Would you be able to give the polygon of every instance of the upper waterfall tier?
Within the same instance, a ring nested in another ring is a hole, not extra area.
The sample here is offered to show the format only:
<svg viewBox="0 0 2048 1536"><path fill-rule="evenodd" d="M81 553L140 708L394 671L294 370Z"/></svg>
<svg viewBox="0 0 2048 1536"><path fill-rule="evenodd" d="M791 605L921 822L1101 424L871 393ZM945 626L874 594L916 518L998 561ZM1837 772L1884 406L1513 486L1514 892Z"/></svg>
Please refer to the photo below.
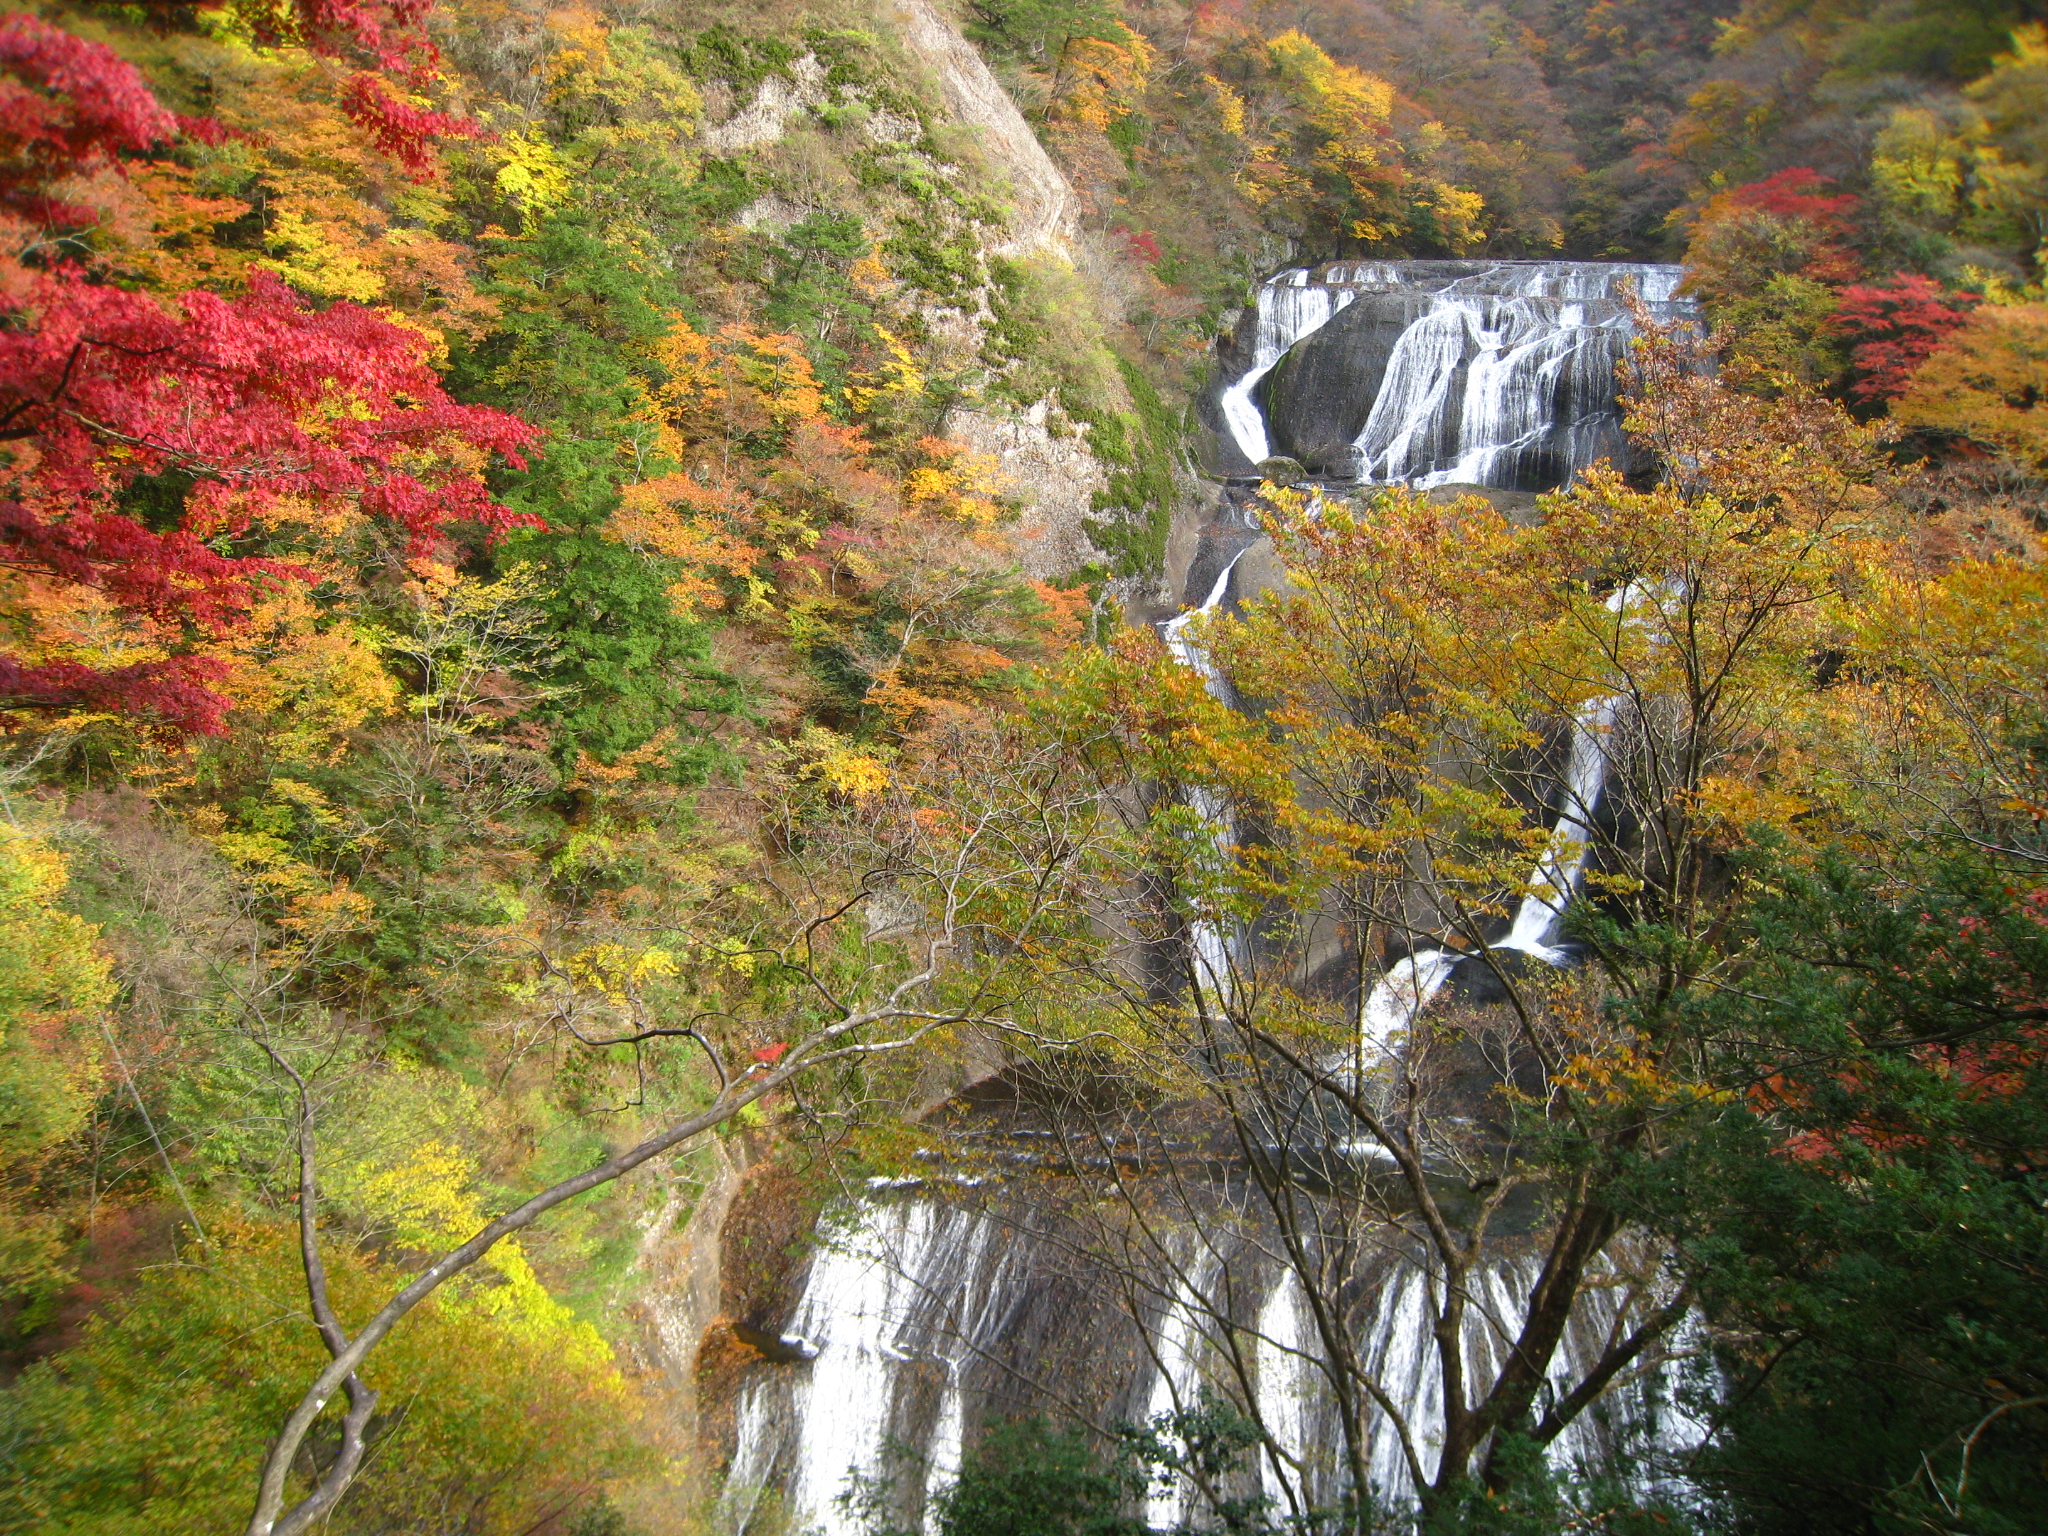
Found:
<svg viewBox="0 0 2048 1536"><path fill-rule="evenodd" d="M1634 323L1624 299L1633 294L1659 319L1686 318L1692 306L1676 296L1682 268L1648 264L1440 261L1341 262L1289 271L1264 284L1233 341L1240 367L1218 402L1223 426L1220 469L1248 477L1259 462L1276 454L1294 458L1320 479L1427 485L1461 483L1522 490L1551 490L1601 458L1621 459L1624 450L1614 376Z"/></svg>

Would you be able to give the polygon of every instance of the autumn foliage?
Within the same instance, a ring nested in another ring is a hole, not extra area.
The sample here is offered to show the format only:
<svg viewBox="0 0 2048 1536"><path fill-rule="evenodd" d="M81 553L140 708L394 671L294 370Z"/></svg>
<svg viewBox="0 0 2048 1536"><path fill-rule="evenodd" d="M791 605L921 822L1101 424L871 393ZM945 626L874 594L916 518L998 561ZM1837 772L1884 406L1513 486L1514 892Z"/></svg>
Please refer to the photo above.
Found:
<svg viewBox="0 0 2048 1536"><path fill-rule="evenodd" d="M169 730L218 731L227 701L208 686L222 675L219 661L188 654L193 643L241 625L258 590L304 573L256 550L266 522L361 517L390 527L411 550L425 549L451 525L470 521L494 536L525 522L489 497L477 473L494 453L514 462L535 434L511 415L451 401L427 361L428 341L417 332L348 302L316 312L271 275L257 272L239 297L198 290L156 295L111 286L80 260L32 263L14 254L0 271L0 443L7 445L0 469L0 562L20 580L49 593L86 589L147 634L141 644L160 653L112 668L60 653L0 657L4 706L15 713L87 710L143 714ZM91 212L59 201L50 190L68 167L126 168L121 155L153 146L177 130L133 68L110 52L19 14L3 24L10 168L3 191L24 246L35 227L81 222ZM173 488L179 505L157 526L146 526L123 502L144 481Z"/></svg>
<svg viewBox="0 0 2048 1536"><path fill-rule="evenodd" d="M1850 362L1858 376L1850 392L1861 400L1894 399L1905 391L1914 370L1963 324L1977 301L1976 295L1951 293L1926 275L1900 272L1886 285L1846 285L1841 294L1835 325L1851 343Z"/></svg>

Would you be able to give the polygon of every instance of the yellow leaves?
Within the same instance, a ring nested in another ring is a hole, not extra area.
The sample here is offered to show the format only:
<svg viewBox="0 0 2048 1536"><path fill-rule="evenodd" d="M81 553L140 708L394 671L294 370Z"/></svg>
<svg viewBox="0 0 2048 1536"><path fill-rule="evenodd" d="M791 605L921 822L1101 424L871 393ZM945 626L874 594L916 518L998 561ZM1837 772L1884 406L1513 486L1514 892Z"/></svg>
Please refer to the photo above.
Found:
<svg viewBox="0 0 2048 1536"><path fill-rule="evenodd" d="M1911 771L1914 806L1980 821L1995 812L2031 823L2048 790L2036 745L2048 729L2048 573L2039 565L1995 559L1963 561L1934 577L1903 569L1875 578L1851 617L1849 663L1862 682L1850 700L1857 718L1835 733L1837 740L1862 745L1866 778Z"/></svg>
<svg viewBox="0 0 2048 1536"><path fill-rule="evenodd" d="M623 1004L637 996L646 983L655 978L680 974L676 958L671 951L656 946L633 951L618 943L603 943L575 951L562 964L574 986L601 994L615 1003Z"/></svg>
<svg viewBox="0 0 2048 1536"><path fill-rule="evenodd" d="M1616 1042L1598 1053L1581 1052L1568 1057L1553 1080L1556 1087L1596 1106L1610 1108L1653 1104L1733 1102L1733 1094L1711 1089L1658 1065L1639 1043Z"/></svg>
<svg viewBox="0 0 2048 1536"><path fill-rule="evenodd" d="M369 1171L346 1187L349 1201L401 1246L422 1249L460 1240L485 1222L472 1185L477 1171L472 1160L455 1145L431 1139L414 1148L404 1161Z"/></svg>
<svg viewBox="0 0 2048 1536"><path fill-rule="evenodd" d="M1242 140L1247 137L1246 112L1244 98L1233 88L1213 75L1205 74L1202 79L1212 93L1222 131L1230 137Z"/></svg>
<svg viewBox="0 0 2048 1536"><path fill-rule="evenodd" d="M1731 850L1752 841L1761 829L1789 830L1813 809L1810 799L1750 776L1720 774L1707 776L1695 790L1683 797L1700 824L1701 833L1717 847Z"/></svg>
<svg viewBox="0 0 2048 1536"><path fill-rule="evenodd" d="M888 359L879 370L858 370L844 392L848 405L857 413L868 413L878 400L891 395L914 398L921 394L926 381L912 353L895 335L879 324L869 327L884 346ZM887 274L877 255L871 259L885 280ZM856 263L854 279L860 283L860 263Z"/></svg>
<svg viewBox="0 0 2048 1536"><path fill-rule="evenodd" d="M733 493L704 486L687 475L673 475L624 487L620 506L604 527L607 538L680 562L692 569L669 587L669 597L680 614L710 613L726 606L727 592L714 576L745 583L766 555L760 547L732 533L723 521L709 513L743 507L746 501ZM680 509L692 507L708 510L686 513Z"/></svg>
<svg viewBox="0 0 2048 1536"><path fill-rule="evenodd" d="M61 907L69 875L63 855L45 839L24 830L10 818L0 822L0 1300L10 1300L64 1283L65 1232L59 1218L32 1196L35 1176L47 1158L85 1126L94 1100L103 1089L104 1017L116 991L110 963L97 946L98 928Z"/></svg>
<svg viewBox="0 0 2048 1536"><path fill-rule="evenodd" d="M484 1226L489 1218L478 1193L479 1169L470 1154L447 1140L428 1139L408 1148L398 1160L353 1170L354 1176L338 1181L348 1202L403 1247L430 1252L456 1245ZM566 1364L590 1371L609 1366L612 1353L593 1327L576 1319L541 1283L516 1238L502 1239L485 1257L481 1264L495 1274L495 1283L458 1280L443 1288L444 1306L487 1317L514 1338L554 1350Z"/></svg>
<svg viewBox="0 0 2048 1536"><path fill-rule="evenodd" d="M1904 426L1948 432L1977 441L2037 470L2048 466L2048 303L1981 306L1915 373L1905 393L1892 404L1891 417Z"/></svg>
<svg viewBox="0 0 2048 1536"><path fill-rule="evenodd" d="M102 1064L97 1015L112 1002L115 988L109 963L97 948L98 929L60 907L69 876L63 856L50 842L0 821L0 1172L12 1171L71 1133L84 1119Z"/></svg>
<svg viewBox="0 0 2048 1536"><path fill-rule="evenodd" d="M361 248L342 238L332 225L323 224L287 205L273 212L265 243L272 256L257 263L278 273L294 286L316 297L370 304L385 294L384 277L369 264Z"/></svg>
<svg viewBox="0 0 2048 1536"><path fill-rule="evenodd" d="M807 725L798 741L798 752L810 760L804 772L833 791L860 801L879 794L889 787L891 780L887 765L870 751L864 751L850 740L822 726Z"/></svg>
<svg viewBox="0 0 2048 1536"><path fill-rule="evenodd" d="M576 768L565 787L571 790L618 786L636 780L644 769L665 764L674 748L677 734L673 727L662 727L640 746L620 754L609 764L603 763L586 751L578 750Z"/></svg>
<svg viewBox="0 0 2048 1536"><path fill-rule="evenodd" d="M71 1277L62 1266L67 1237L60 1220L31 1195L41 1163L81 1129L102 1086L104 1011L115 997L113 970L98 946L98 929L60 906L68 875L63 855L10 820L0 821L0 1301L51 1288Z"/></svg>
<svg viewBox="0 0 2048 1536"><path fill-rule="evenodd" d="M727 324L711 337L701 334L681 316L675 316L670 330L653 347L654 358L667 377L654 392L650 417L669 456L690 469L705 467L701 451L763 428L788 428L799 422L821 420L826 396L797 337L759 333L739 324Z"/></svg>
<svg viewBox="0 0 2048 1536"><path fill-rule="evenodd" d="M1391 83L1335 61L1313 40L1299 30L1291 30L1268 41L1267 53L1285 81L1292 85L1319 119L1319 126L1347 131L1366 123L1384 123L1391 117L1395 96Z"/></svg>
<svg viewBox="0 0 2048 1536"><path fill-rule="evenodd" d="M250 260L248 252L215 244L214 231L248 214L250 205L238 198L207 196L195 190L199 178L193 169L166 160L130 163L124 175L110 178L98 237L114 270L158 291L175 291L194 286L226 286L235 282Z"/></svg>
<svg viewBox="0 0 2048 1536"><path fill-rule="evenodd" d="M1009 487L1009 481L995 456L970 452L956 442L928 437L918 443L919 451L929 457L927 462L911 470L901 483L905 498L967 523L985 527L994 524L1003 514L995 498Z"/></svg>
<svg viewBox="0 0 2048 1536"><path fill-rule="evenodd" d="M716 939L710 947L724 966L734 974L741 977L751 977L759 967L759 958L740 938L729 935Z"/></svg>
<svg viewBox="0 0 2048 1536"><path fill-rule="evenodd" d="M497 192L518 207L529 231L550 212L564 204L574 191L571 172L549 139L535 130L521 130L503 135L494 148L500 163L493 180Z"/></svg>
<svg viewBox="0 0 2048 1536"><path fill-rule="evenodd" d="M1461 253L1484 239L1486 232L1482 219L1486 201L1480 193L1428 178L1422 184L1416 200L1432 212L1442 240L1454 253Z"/></svg>
<svg viewBox="0 0 2048 1536"><path fill-rule="evenodd" d="M853 262L848 271L849 280L857 291L867 298L879 297L892 283L892 275L884 259L880 246L876 245L865 255Z"/></svg>
<svg viewBox="0 0 2048 1536"><path fill-rule="evenodd" d="M1135 110L1152 76L1156 53L1148 39L1121 22L1113 25L1118 38L1073 38L1068 41L1058 63L1055 85L1064 86L1054 106L1059 119L1087 131L1100 133Z"/></svg>
<svg viewBox="0 0 2048 1536"><path fill-rule="evenodd" d="M643 26L612 27L592 12L574 7L551 13L546 26L556 49L546 62L547 101L573 128L571 150L579 157L594 157L620 146L665 156L672 171L691 172L682 142L696 130L703 100L692 81L666 55Z"/></svg>
<svg viewBox="0 0 2048 1536"><path fill-rule="evenodd" d="M1892 658L1943 671L1967 666L2009 685L2036 688L2048 667L2048 576L2040 566L2005 560L1967 561L1932 579L1896 574L1878 578L1858 612L1857 636L1862 649L1871 656Z"/></svg>
<svg viewBox="0 0 2048 1536"><path fill-rule="evenodd" d="M266 956L265 963L278 970L297 963L308 948L350 933L366 931L374 925L375 903L303 857L289 834L299 825L334 834L342 831L342 819L318 788L280 774L266 784L263 800L239 828L209 827L195 819L193 826L237 872L247 887L278 905L277 926L290 937Z"/></svg>
<svg viewBox="0 0 2048 1536"><path fill-rule="evenodd" d="M1870 177L1881 200L1900 215L1942 224L1954 217L1964 180L1967 148L1929 109L1897 105L1873 146Z"/></svg>
<svg viewBox="0 0 2048 1536"><path fill-rule="evenodd" d="M254 604L251 623L218 648L232 669L222 688L239 710L263 717L262 729L271 751L284 761L331 762L346 750L350 734L398 709L401 692L383 664L375 635L359 623L327 620L302 587L295 585L266 593Z"/></svg>

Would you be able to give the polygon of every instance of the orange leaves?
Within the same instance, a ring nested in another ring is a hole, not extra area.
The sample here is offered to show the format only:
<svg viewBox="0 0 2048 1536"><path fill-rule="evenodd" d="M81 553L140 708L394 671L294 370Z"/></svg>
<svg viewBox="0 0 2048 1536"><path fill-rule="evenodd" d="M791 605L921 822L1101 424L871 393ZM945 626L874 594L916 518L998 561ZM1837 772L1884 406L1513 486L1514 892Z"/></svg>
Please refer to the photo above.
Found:
<svg viewBox="0 0 2048 1536"><path fill-rule="evenodd" d="M1121 22L1115 24L1116 39L1085 37L1069 39L1059 59L1055 79L1055 99L1051 107L1055 119L1086 131L1100 133L1135 110L1155 69L1155 50L1146 38Z"/></svg>
<svg viewBox="0 0 2048 1536"><path fill-rule="evenodd" d="M702 453L713 444L757 452L786 446L786 435L798 424L820 422L824 416L826 397L798 337L759 333L733 322L707 337L677 316L669 332L654 346L654 356L668 377L654 392L652 416L666 454L694 470L710 467Z"/></svg>
<svg viewBox="0 0 2048 1536"><path fill-rule="evenodd" d="M1023 657L1064 641L1077 628L1066 606L1049 602L1013 575L1000 495L1005 482L995 461L938 437L878 442L862 424L844 419L887 394L922 389L906 350L878 330L887 358L878 376L861 373L837 402L820 382L798 338L732 324L706 335L679 318L651 350L665 377L651 394L643 417L654 430L655 459L677 467L627 487L607 529L611 537L680 563L687 573L670 591L677 606L701 612L733 603L758 640L815 665L825 658L866 678L864 706L877 722L903 732L953 707L977 703L1016 686Z"/></svg>
<svg viewBox="0 0 2048 1536"><path fill-rule="evenodd" d="M1978 442L2035 471L2048 466L2048 303L1981 307L1918 368L1893 408L1893 417L1904 425L1946 433Z"/></svg>
<svg viewBox="0 0 2048 1536"><path fill-rule="evenodd" d="M1724 1101L1727 1096L1662 1067L1640 1043L1618 1042L1600 1051L1575 1053L1566 1059L1551 1081L1555 1087L1594 1108L1640 1110L1645 1107Z"/></svg>
<svg viewBox="0 0 2048 1536"><path fill-rule="evenodd" d="M726 605L726 593L713 576L744 583L755 573L764 556L761 548L731 532L732 521L744 516L750 501L731 488L703 485L686 475L669 475L623 488L621 507L607 523L607 535L623 543L680 562L690 573L669 589L679 611L709 613Z"/></svg>
<svg viewBox="0 0 2048 1536"><path fill-rule="evenodd" d="M1252 202L1322 199L1334 187L1348 190L1341 206L1320 210L1340 234L1375 245L1399 237L1414 220L1404 192L1409 180L1403 150L1390 129L1396 94L1388 81L1334 61L1312 38L1293 29L1264 43L1265 62L1289 104L1290 131L1261 136L1245 135L1253 150L1240 182ZM1447 187L1440 189L1460 211L1461 226L1477 219L1479 198Z"/></svg>
<svg viewBox="0 0 2048 1536"><path fill-rule="evenodd" d="M923 508L974 526L989 527L1003 514L995 499L1010 484L997 459L990 455L975 453L952 441L927 436L919 441L916 448L925 461L912 468L902 481L902 492L909 501Z"/></svg>

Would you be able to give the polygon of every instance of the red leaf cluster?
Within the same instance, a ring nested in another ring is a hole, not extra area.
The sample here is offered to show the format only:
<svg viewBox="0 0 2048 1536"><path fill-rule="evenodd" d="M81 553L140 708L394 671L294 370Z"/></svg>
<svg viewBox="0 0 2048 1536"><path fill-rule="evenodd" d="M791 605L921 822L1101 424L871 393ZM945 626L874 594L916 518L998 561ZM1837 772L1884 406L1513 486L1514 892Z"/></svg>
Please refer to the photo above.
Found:
<svg viewBox="0 0 2048 1536"><path fill-rule="evenodd" d="M1834 325L1851 343L1851 362L1858 376L1850 390L1857 398L1870 401L1894 399L1903 393L1915 369L1964 323L1979 300L1978 295L1949 291L1925 275L1901 272L1885 285L1852 285L1843 289Z"/></svg>
<svg viewBox="0 0 2048 1536"><path fill-rule="evenodd" d="M455 522L478 522L493 536L534 521L494 503L473 468L493 453L515 464L537 433L514 415L452 401L428 361L426 338L353 303L313 310L270 273L257 272L240 298L196 290L164 298L104 285L74 263L42 269L0 258L0 445L11 445L0 471L0 566L58 588L85 588L188 641L219 635L245 621L259 587L301 574L282 561L235 553L228 541L279 509L355 510L399 528L417 553ZM48 196L49 183L82 167L120 166L121 156L174 136L178 125L129 64L31 17L0 18L0 206L48 217L63 206ZM173 731L218 731L226 703L206 685L222 676L216 663L190 655L111 669L0 654L0 712L84 708L146 714ZM120 508L119 496L141 478L169 474L184 477L183 514L171 528L148 528ZM323 13L334 27L372 11L343 6ZM418 18L423 5L376 10L374 15Z"/></svg>
<svg viewBox="0 0 2048 1536"><path fill-rule="evenodd" d="M126 151L138 151L178 136L179 119L160 106L137 72L106 47L82 40L33 16L18 12L0 18L0 206L34 223L79 224L92 222L92 211L50 197L47 187L56 180L100 170Z"/></svg>
<svg viewBox="0 0 2048 1536"><path fill-rule="evenodd" d="M439 54L424 32L424 21L433 8L434 0L290 0L288 5L253 10L256 41L266 46L297 45L329 57L340 57L354 49L368 54L383 67L412 71L433 62Z"/></svg>
<svg viewBox="0 0 2048 1536"><path fill-rule="evenodd" d="M1113 228L1112 233L1122 236L1130 256L1147 265L1157 265L1164 257L1152 230L1134 231L1124 225L1119 224Z"/></svg>
<svg viewBox="0 0 2048 1536"><path fill-rule="evenodd" d="M379 70L390 71L417 86L431 79L441 55L424 29L435 0L292 0L288 8L280 7L257 33L260 42L298 44L328 57L367 56ZM431 146L436 139L475 136L479 129L470 119L417 106L394 94L380 73L365 71L352 77L342 97L345 112L414 179L426 179L437 167Z"/></svg>
<svg viewBox="0 0 2048 1536"><path fill-rule="evenodd" d="M0 300L16 327L0 336L0 442L32 438L38 443L37 486L47 511L70 516L84 512L104 493L137 477L176 468L199 478L189 503L194 525L208 534L234 530L285 496L318 500L356 496L422 541L449 521L472 517L501 532L522 520L494 505L467 476L423 476L402 462L455 441L518 461L534 430L510 414L453 402L426 361L424 338L352 303L311 311L274 275L258 271L239 300L195 290L182 296L178 315L148 297L90 283L69 265L31 276L26 295Z"/></svg>
<svg viewBox="0 0 2048 1536"><path fill-rule="evenodd" d="M1860 199L1852 194L1828 195L1823 189L1834 185L1832 179L1808 167L1792 167L1759 181L1735 188L1728 195L1729 203L1737 207L1755 208L1782 218L1800 218L1840 240L1854 237L1853 216L1860 207Z"/></svg>
<svg viewBox="0 0 2048 1536"><path fill-rule="evenodd" d="M479 127L468 119L415 106L392 94L380 75L362 73L355 76L344 94L344 111L368 132L379 149L395 158L409 175L418 180L432 174L436 164L432 146L436 139L475 137Z"/></svg>
<svg viewBox="0 0 2048 1536"><path fill-rule="evenodd" d="M212 685L224 679L227 668L214 658L182 656L101 671L72 661L26 666L13 656L0 655L0 709L81 711L145 717L167 735L217 734L223 730L228 702Z"/></svg>

